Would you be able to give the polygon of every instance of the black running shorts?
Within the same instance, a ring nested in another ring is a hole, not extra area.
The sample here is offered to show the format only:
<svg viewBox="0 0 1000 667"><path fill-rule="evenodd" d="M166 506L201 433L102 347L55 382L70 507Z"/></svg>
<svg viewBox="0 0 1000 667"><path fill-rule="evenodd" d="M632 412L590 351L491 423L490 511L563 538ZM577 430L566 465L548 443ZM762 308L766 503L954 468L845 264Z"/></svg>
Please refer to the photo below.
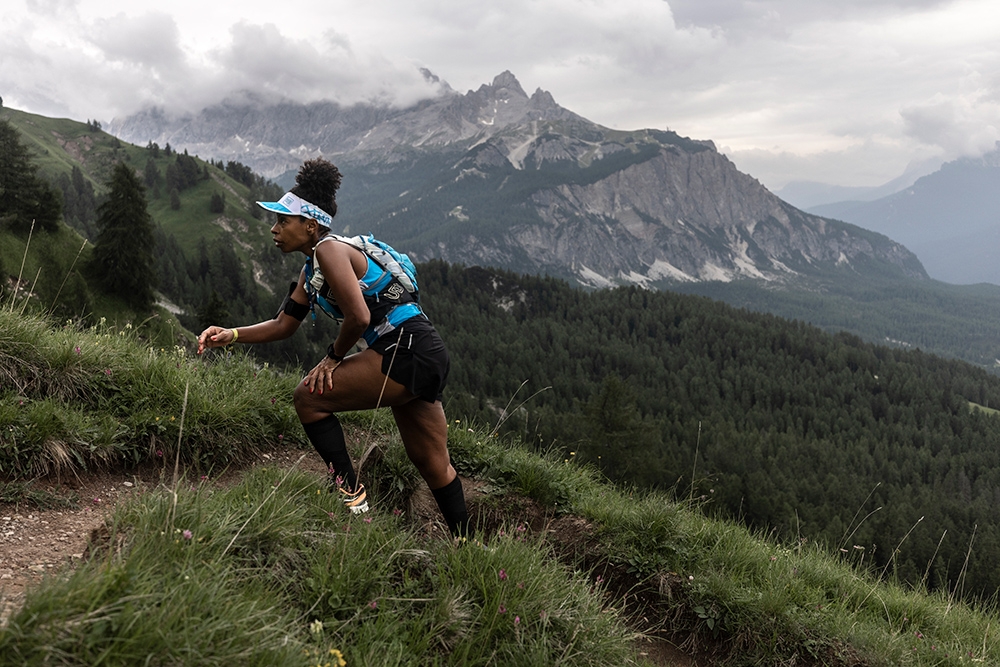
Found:
<svg viewBox="0 0 1000 667"><path fill-rule="evenodd" d="M446 349L437 331L424 316L419 315L402 323L393 331L379 338L370 348L382 355L382 373L407 388L415 396L432 403L441 400L450 367L450 360Z"/></svg>

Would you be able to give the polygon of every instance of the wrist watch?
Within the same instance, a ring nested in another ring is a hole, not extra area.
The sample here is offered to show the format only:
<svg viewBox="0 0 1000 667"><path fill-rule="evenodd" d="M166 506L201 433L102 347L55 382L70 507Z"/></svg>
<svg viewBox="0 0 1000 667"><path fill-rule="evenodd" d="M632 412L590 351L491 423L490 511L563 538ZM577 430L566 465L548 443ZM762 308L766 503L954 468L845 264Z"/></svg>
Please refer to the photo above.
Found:
<svg viewBox="0 0 1000 667"><path fill-rule="evenodd" d="M334 344L331 343L327 349L327 356L333 360L337 362L342 362L346 358L342 355L338 355L335 353Z"/></svg>

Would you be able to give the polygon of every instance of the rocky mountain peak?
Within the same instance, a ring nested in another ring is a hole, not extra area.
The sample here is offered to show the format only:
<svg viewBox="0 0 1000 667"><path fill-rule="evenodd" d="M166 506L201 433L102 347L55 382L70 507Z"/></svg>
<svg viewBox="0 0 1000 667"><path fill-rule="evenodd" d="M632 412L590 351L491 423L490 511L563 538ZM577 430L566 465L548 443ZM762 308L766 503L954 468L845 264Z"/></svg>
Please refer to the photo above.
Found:
<svg viewBox="0 0 1000 667"><path fill-rule="evenodd" d="M752 177L741 173L708 141L697 141L666 130L611 131L558 105L551 94L538 88L529 98L512 72L504 71L477 89L461 94L441 86L441 94L406 108L361 104L267 102L248 97L207 109L188 119L169 119L154 113L136 116L111 128L119 137L141 145L153 140L208 158L239 161L272 178L292 172L308 157L327 155L352 174L356 200L345 185L340 224L404 245L413 257L560 275L593 286L629 283L653 286L670 282L728 281L749 278L780 282L821 271L881 265L915 277L926 276L918 261L903 247L875 234L803 213L778 199Z"/></svg>
<svg viewBox="0 0 1000 667"><path fill-rule="evenodd" d="M492 83L489 87L492 89L494 94L499 97L504 95L504 93L511 94L518 97L527 98L527 95L521 86L515 75L508 70L505 70L494 78Z"/></svg>

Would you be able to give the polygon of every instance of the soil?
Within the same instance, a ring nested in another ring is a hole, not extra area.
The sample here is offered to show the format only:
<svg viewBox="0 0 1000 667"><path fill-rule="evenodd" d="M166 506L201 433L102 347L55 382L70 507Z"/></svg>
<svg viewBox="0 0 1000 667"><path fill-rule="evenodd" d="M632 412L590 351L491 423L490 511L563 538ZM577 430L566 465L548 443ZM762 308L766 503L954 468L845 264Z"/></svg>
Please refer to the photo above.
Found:
<svg viewBox="0 0 1000 667"><path fill-rule="evenodd" d="M49 574L54 574L82 559L91 536L99 535L111 511L121 500L171 481L171 472L160 466L137 471L88 473L85 477L41 479L35 481L31 488L53 499L62 499L67 506L54 509L38 509L33 506L0 504L0 627L24 600L25 592ZM587 550L592 531L589 523L577 517L553 517L531 500L505 495L500 507L483 482L462 478L472 519L487 535L503 526L522 525L527 529L546 532L558 555L565 557L578 556ZM629 604L627 588L624 592L630 617L639 625L642 636L637 642L637 651L656 665L668 667L695 667L712 663L699 660L677 647L670 637L653 629L638 599ZM430 537L447 537L447 529L440 521L437 506L429 490L422 487L411 496L407 514L422 533ZM326 473L321 460L311 452L304 457L302 450L284 449L262 454L246 467L263 466L297 467L320 474ZM233 483L244 472L244 468L225 472L212 481L221 484ZM612 591L615 573L603 570Z"/></svg>

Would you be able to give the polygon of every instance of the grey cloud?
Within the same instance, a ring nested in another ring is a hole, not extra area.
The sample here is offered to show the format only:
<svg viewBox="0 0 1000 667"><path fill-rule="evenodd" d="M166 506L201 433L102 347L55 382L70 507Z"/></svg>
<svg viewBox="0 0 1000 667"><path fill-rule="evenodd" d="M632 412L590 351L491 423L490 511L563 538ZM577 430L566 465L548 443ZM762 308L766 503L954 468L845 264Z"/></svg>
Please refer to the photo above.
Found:
<svg viewBox="0 0 1000 667"><path fill-rule="evenodd" d="M1000 108L994 100L964 99L944 99L907 107L900 112L907 135L926 145L939 147L950 157L980 154L991 149L1000 137Z"/></svg>
<svg viewBox="0 0 1000 667"><path fill-rule="evenodd" d="M183 64L184 58L179 45L180 34L176 23L172 17L164 13L150 12L137 17L129 17L123 14L119 14L113 17L96 21L87 36L91 42L100 48L108 59L157 69L168 70Z"/></svg>
<svg viewBox="0 0 1000 667"><path fill-rule="evenodd" d="M758 29L769 26L774 28L796 23L868 17L893 13L922 11L935 7L952 4L955 0L667 0L679 25L715 26L738 31Z"/></svg>
<svg viewBox="0 0 1000 667"><path fill-rule="evenodd" d="M74 13L79 4L79 0L26 0L25 5L29 12L51 18L63 16L69 13Z"/></svg>
<svg viewBox="0 0 1000 667"><path fill-rule="evenodd" d="M330 99L346 104L366 100L403 104L437 93L438 87L424 78L414 64L397 65L378 55L359 52L345 36L333 31L327 31L321 40L309 41L282 34L274 24L256 25L242 23L232 27L232 42L212 55L226 73L226 84L223 90L230 93L242 89L266 92L302 102Z"/></svg>

